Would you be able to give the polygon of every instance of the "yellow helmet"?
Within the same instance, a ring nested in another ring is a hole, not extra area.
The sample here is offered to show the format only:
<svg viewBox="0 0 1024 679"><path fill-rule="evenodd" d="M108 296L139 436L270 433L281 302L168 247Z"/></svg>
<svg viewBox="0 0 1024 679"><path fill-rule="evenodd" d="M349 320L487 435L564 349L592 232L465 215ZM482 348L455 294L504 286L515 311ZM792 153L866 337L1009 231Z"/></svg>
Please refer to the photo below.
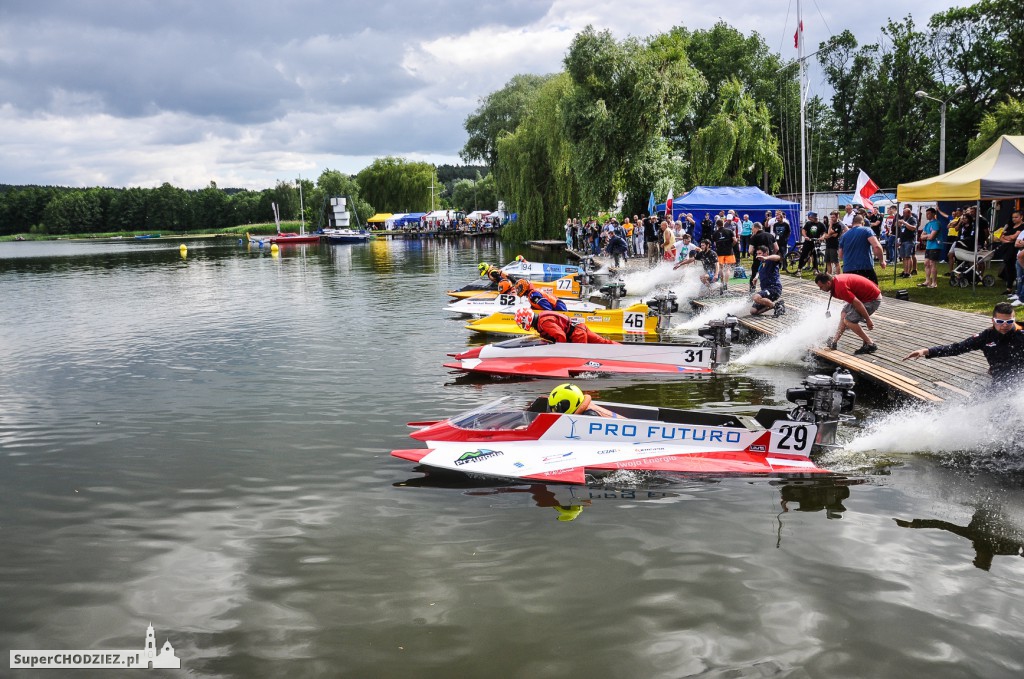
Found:
<svg viewBox="0 0 1024 679"><path fill-rule="evenodd" d="M549 394L548 405L550 411L559 413L572 414L576 413L577 408L582 404L585 397L581 389L575 385L570 383L565 383L555 387Z"/></svg>
<svg viewBox="0 0 1024 679"><path fill-rule="evenodd" d="M490 265L486 262L481 262L478 266L479 275L482 277L485 276L490 268Z"/></svg>

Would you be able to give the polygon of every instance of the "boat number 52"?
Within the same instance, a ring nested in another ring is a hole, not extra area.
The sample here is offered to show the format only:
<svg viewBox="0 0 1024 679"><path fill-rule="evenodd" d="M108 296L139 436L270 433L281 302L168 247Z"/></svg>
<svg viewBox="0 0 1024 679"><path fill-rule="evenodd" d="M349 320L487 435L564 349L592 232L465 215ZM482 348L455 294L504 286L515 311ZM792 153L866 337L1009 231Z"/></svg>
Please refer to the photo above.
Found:
<svg viewBox="0 0 1024 679"><path fill-rule="evenodd" d="M773 432L773 438L779 437L773 448L779 452L788 452L801 453L809 450L813 442L813 436L811 426L804 424L798 424L794 425L779 425L777 432Z"/></svg>
<svg viewBox="0 0 1024 679"><path fill-rule="evenodd" d="M517 301L517 296L510 294L500 294L498 300L499 306L512 306L516 305Z"/></svg>
<svg viewBox="0 0 1024 679"><path fill-rule="evenodd" d="M625 332L645 332L645 316L643 313L633 312L627 312L623 314L623 325Z"/></svg>

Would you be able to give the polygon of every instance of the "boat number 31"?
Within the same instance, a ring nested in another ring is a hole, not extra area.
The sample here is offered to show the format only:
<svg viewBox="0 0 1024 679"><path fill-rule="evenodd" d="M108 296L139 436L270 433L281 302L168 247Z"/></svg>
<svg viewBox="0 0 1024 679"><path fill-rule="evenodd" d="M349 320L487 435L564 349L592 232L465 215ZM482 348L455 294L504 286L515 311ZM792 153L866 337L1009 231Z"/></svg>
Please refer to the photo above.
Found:
<svg viewBox="0 0 1024 679"><path fill-rule="evenodd" d="M641 332L645 332L645 314L637 312L627 312L623 314L623 325L624 331L628 333Z"/></svg>

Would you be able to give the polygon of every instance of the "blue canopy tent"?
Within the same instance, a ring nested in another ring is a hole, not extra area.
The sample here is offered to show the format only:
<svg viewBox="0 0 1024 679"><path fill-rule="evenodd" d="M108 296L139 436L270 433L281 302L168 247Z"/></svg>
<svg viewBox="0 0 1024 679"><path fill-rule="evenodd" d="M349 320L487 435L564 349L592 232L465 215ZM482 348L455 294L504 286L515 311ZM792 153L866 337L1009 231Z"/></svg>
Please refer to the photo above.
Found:
<svg viewBox="0 0 1024 679"><path fill-rule="evenodd" d="M678 219L682 213L692 213L698 229L705 213L710 213L712 221L719 210L734 211L741 219L744 213L750 215L751 221L763 221L765 210L783 210L791 227L790 244L794 243L800 231L800 203L786 201L770 196L756 187L712 187L700 186L673 200L673 219ZM665 204L656 205L657 211L664 211ZM698 238L705 235L697 233Z"/></svg>
<svg viewBox="0 0 1024 679"><path fill-rule="evenodd" d="M416 213L408 213L398 220L396 220L396 226L418 226L421 219L426 213L422 212Z"/></svg>

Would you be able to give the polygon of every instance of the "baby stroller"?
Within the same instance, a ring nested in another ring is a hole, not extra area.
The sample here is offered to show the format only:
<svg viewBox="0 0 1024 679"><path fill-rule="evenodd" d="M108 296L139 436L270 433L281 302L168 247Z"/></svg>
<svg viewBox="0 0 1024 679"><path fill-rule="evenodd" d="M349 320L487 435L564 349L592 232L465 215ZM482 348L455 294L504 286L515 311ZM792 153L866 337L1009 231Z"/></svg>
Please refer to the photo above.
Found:
<svg viewBox="0 0 1024 679"><path fill-rule="evenodd" d="M958 240L951 251L950 263L954 265L949 274L951 286L965 288L973 284L980 284L986 287L992 287L995 283L996 278L985 270L991 270L991 265L1002 260L993 259L997 251L979 249L976 256L974 251L966 248Z"/></svg>

